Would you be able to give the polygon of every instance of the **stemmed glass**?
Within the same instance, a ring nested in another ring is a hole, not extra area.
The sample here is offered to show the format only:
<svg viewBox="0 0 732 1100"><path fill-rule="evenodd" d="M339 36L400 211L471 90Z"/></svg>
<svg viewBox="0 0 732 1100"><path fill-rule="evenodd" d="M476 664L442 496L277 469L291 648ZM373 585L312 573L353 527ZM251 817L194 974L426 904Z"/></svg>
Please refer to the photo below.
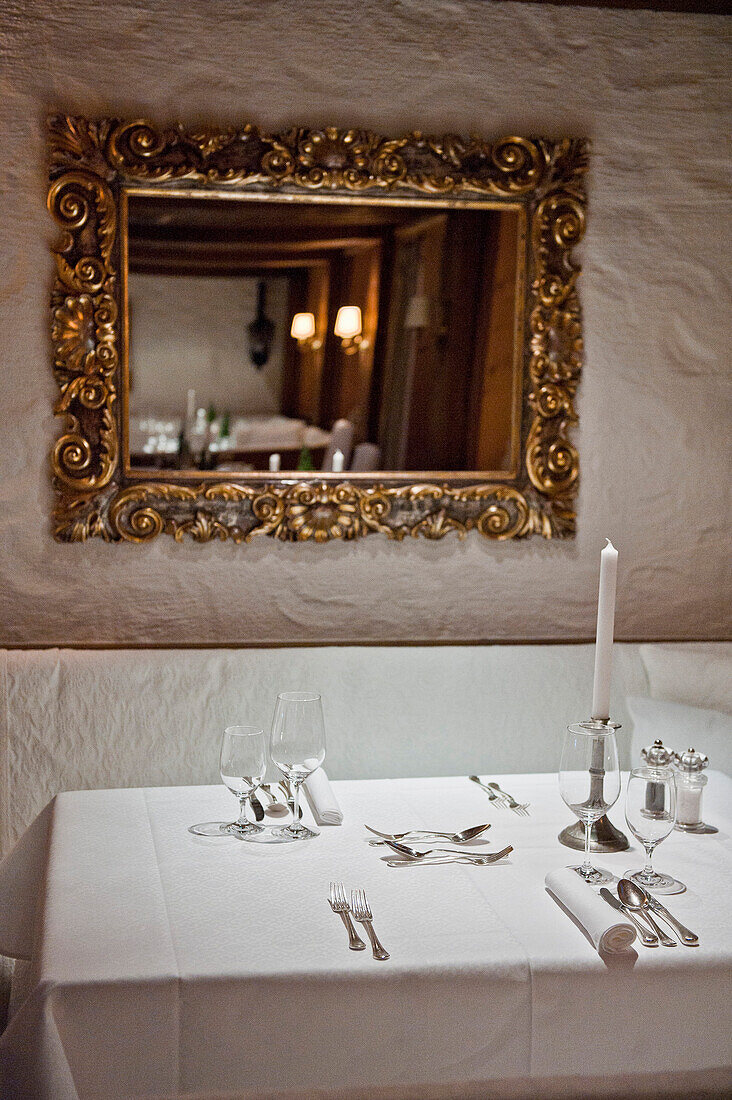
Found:
<svg viewBox="0 0 732 1100"><path fill-rule="evenodd" d="M674 827L676 807L676 783L674 773L668 768L646 766L635 769L630 773L626 795L625 815L627 823L633 834L643 844L646 854L644 869L626 872L625 877L656 893L665 894L682 893L686 888L683 883L672 877L655 871L652 865L652 857L655 847L670 834Z"/></svg>
<svg viewBox="0 0 732 1100"><path fill-rule="evenodd" d="M589 884L600 885L613 881L614 877L610 872L594 867L590 858L591 829L594 822L603 816L617 801L620 791L620 775L615 734L613 727L598 725L594 728L589 724L569 726L565 735L560 764L559 778L560 794L565 803L584 825L585 835L584 863L574 868Z"/></svg>
<svg viewBox="0 0 732 1100"><path fill-rule="evenodd" d="M270 755L272 760L289 781L292 789L294 808L292 822L288 825L271 831L282 839L305 840L319 835L317 831L307 828L300 820L300 788L304 780L321 765L325 757L325 733L321 695L314 692L285 692L278 694L270 733Z"/></svg>
<svg viewBox="0 0 732 1100"><path fill-rule="evenodd" d="M246 812L252 795L264 778L266 763L266 750L264 732L261 728L242 725L226 727L223 734L220 752L220 772L223 782L239 801L240 810L238 819L233 822L210 822L191 826L189 831L198 835L214 836L229 833L243 840L264 840L265 828L247 819Z"/></svg>

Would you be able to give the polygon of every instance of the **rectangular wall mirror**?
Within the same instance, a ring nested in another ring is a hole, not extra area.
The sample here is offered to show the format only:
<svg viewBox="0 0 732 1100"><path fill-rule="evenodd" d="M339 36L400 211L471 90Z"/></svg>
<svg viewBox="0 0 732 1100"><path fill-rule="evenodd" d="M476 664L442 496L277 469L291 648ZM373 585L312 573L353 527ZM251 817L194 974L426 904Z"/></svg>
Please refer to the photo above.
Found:
<svg viewBox="0 0 732 1100"><path fill-rule="evenodd" d="M361 130L294 130L267 136L254 127L190 133L181 126L164 132L145 122L93 121L62 116L50 120L52 154L49 209L65 233L55 251L58 275L53 297L54 366L66 428L54 451L57 538L144 541L161 533L245 542L262 533L288 540L350 538L376 531L401 541L407 534L438 538L475 529L488 538L572 536L579 460L570 439L583 345L572 250L584 231L586 144L579 140L429 138L417 133L390 140Z"/></svg>
<svg viewBox="0 0 732 1100"><path fill-rule="evenodd" d="M129 385L129 462L133 469L219 470L241 473L268 471L272 463L284 471L329 470L337 443L351 472L489 471L495 476L515 477L519 453L526 217L521 206L445 206L433 200L274 201L168 197L131 191L126 196L128 247Z"/></svg>

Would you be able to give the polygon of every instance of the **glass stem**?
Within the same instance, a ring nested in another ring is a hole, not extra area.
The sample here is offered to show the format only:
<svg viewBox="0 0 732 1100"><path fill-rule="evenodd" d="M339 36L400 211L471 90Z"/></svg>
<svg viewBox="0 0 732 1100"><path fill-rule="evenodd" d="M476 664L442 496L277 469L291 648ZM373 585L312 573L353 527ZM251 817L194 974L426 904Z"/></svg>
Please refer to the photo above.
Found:
<svg viewBox="0 0 732 1100"><path fill-rule="evenodd" d="M251 795L247 794L239 797L240 811L239 817L236 824L245 828L249 823L246 814L246 809Z"/></svg>
<svg viewBox="0 0 732 1100"><path fill-rule="evenodd" d="M643 876L647 879L655 875L652 865L652 857L655 845L648 846L644 844L646 858L645 865L643 869Z"/></svg>
<svg viewBox="0 0 732 1100"><path fill-rule="evenodd" d="M592 823L590 822L584 822L585 836L584 861L582 871L584 876L587 877L591 874L593 870L590 857L591 827Z"/></svg>
<svg viewBox="0 0 732 1100"><path fill-rule="evenodd" d="M293 821L291 827L293 831L300 831L302 827L300 820L300 792L301 780L292 780L291 784L293 796Z"/></svg>

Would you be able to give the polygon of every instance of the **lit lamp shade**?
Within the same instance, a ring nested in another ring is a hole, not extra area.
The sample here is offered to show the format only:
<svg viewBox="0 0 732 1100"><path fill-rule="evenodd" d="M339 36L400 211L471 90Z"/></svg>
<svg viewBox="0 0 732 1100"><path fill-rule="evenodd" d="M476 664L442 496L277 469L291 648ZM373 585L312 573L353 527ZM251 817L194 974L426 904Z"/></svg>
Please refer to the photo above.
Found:
<svg viewBox="0 0 732 1100"><path fill-rule="evenodd" d="M352 339L361 334L362 328L362 322L361 309L357 306L343 306L338 309L334 330L336 336L342 339Z"/></svg>
<svg viewBox="0 0 732 1100"><path fill-rule="evenodd" d="M303 341L311 339L315 334L315 318L313 313L309 312L300 312L293 316L290 335L299 341Z"/></svg>

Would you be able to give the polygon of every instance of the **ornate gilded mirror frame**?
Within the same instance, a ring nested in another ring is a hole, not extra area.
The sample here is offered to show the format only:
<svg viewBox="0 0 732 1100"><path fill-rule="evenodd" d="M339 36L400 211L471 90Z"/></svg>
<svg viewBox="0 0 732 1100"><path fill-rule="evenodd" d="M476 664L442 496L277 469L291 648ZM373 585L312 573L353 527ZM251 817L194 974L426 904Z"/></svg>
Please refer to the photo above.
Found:
<svg viewBox="0 0 732 1100"><path fill-rule="evenodd" d="M448 135L437 139L415 132L391 140L363 130L295 129L269 136L253 125L223 130L156 129L150 122L56 116L49 120L51 156L48 209L64 233L54 250L57 272L52 297L53 370L61 393L54 410L67 426L53 449L52 466L57 499L53 532L58 541L82 541L95 535L109 541L145 542L164 532L180 539L249 541L259 534L289 540L351 539L377 531L399 541L408 535L440 539L452 530L462 537L473 528L489 539L503 540L537 534L550 539L574 536L579 455L567 436L576 418L574 403L582 361L582 330L576 283L579 270L569 254L584 233L587 143L580 139L547 140L506 137L494 142ZM420 481L409 474L329 475L227 475L227 481L185 474L133 475L122 461L125 424L118 396L124 395L126 342L123 288L126 238L119 228L126 193L137 187L167 192L203 188L217 192L298 194L434 196L519 206L525 211L527 278L521 318L524 352L519 474L510 481L475 482L480 475L451 473Z"/></svg>

